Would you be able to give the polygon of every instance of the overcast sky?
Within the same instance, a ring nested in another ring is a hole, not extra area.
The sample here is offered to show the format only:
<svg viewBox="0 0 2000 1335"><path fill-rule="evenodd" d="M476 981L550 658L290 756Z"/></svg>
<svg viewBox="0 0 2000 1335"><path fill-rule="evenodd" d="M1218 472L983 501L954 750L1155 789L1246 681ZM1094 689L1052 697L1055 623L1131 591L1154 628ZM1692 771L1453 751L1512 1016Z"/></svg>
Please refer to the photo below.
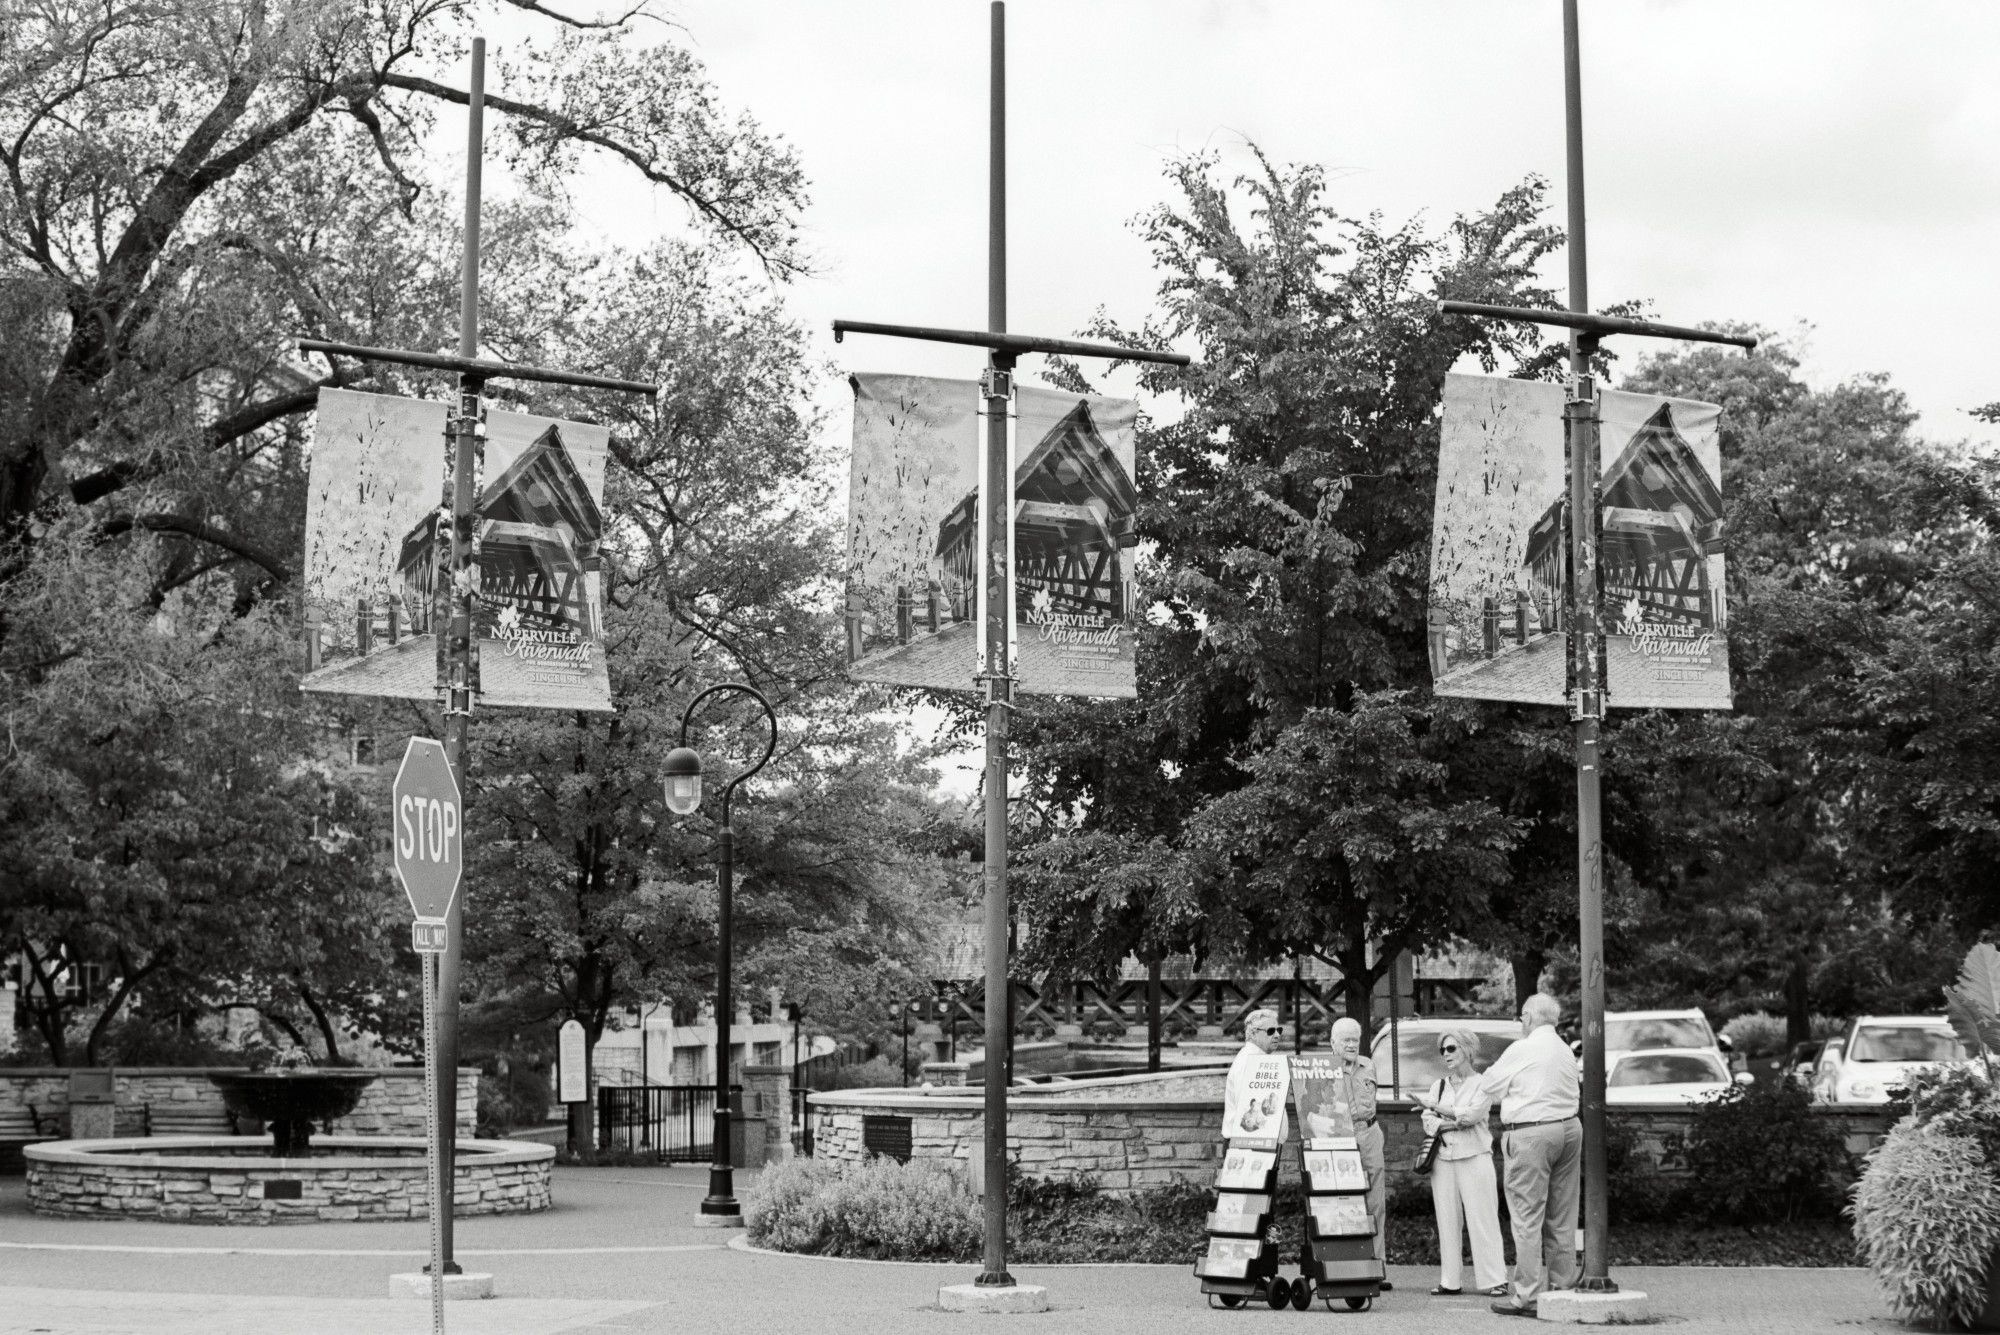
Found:
<svg viewBox="0 0 2000 1335"><path fill-rule="evenodd" d="M2000 439L1964 410L2000 398L1993 318L2000 289L2000 4L1821 0L1745 5L1733 0L1584 0L1582 29L1592 297L1598 305L1645 297L1663 321L1747 320L1792 336L1814 384L1887 370L1937 438ZM1550 180L1553 218L1563 218L1561 24L1558 0L1011 0L1009 10L1011 328L1070 336L1099 308L1132 325L1152 311L1156 278L1130 220L1167 197L1162 167L1179 154L1206 149L1241 167L1250 141L1278 161L1323 164L1342 212L1446 223L1534 172ZM791 306L841 368L974 375L979 353L858 337L835 349L825 329L833 317L977 328L985 323L987 3L976 0L677 0L672 11L709 67L721 98L796 145L813 185L806 229L822 275L795 285ZM590 210L609 238L631 244L679 223L680 207L665 195L651 201L606 166L608 188Z"/></svg>
<svg viewBox="0 0 2000 1335"><path fill-rule="evenodd" d="M2000 432L1965 411L2000 398L1994 316L2000 305L2000 6L1985 0L1760 0L1583 0L1582 48L1591 292L1595 305L1645 298L1662 322L1752 321L1786 336L1815 386L1881 370L1908 394L1927 436L2000 444ZM1564 218L1561 10L1557 0L1014 0L1008 5L1010 329L1072 337L1100 308L1130 326L1152 313L1157 279L1132 219L1169 198L1163 167L1187 152L1213 151L1231 171L1248 169L1250 142L1278 162L1323 165L1340 212L1445 225L1456 213L1479 211L1531 173L1549 181L1552 220ZM674 0L673 14L708 66L720 99L795 144L812 184L806 232L820 275L793 285L787 300L832 368L973 376L983 362L977 351L855 336L836 348L827 328L834 317L956 327L985 325L988 3L972 0ZM637 190L619 163L601 163L585 211L607 240L634 246L686 225L678 203ZM839 376L823 383L828 460L846 459L850 401ZM969 791L976 781L976 757L944 776L947 790ZM1560 254L1546 276L1559 292L1567 286ZM1623 339L1628 354L1658 345Z"/></svg>

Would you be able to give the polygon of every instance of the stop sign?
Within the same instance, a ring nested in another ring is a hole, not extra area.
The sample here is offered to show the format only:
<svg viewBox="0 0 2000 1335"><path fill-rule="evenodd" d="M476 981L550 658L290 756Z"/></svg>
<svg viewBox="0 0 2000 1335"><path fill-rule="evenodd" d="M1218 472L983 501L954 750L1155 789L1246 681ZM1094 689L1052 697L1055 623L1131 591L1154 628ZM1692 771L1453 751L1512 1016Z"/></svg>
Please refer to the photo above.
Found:
<svg viewBox="0 0 2000 1335"><path fill-rule="evenodd" d="M412 737L392 787L392 813L396 870L418 919L445 919L459 886L463 870L462 809L459 790L448 763L444 746L435 740Z"/></svg>

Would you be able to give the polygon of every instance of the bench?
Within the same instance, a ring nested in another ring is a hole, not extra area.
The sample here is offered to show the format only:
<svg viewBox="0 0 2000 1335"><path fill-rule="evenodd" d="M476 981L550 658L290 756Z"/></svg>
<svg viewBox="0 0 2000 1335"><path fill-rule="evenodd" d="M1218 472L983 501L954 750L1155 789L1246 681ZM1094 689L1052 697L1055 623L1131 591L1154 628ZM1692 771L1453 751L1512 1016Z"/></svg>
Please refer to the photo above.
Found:
<svg viewBox="0 0 2000 1335"><path fill-rule="evenodd" d="M30 1104L17 1107L0 1107L0 1141L23 1142L58 1138L55 1115L44 1115Z"/></svg>
<svg viewBox="0 0 2000 1335"><path fill-rule="evenodd" d="M21 1151L24 1145L59 1138L58 1118L53 1114L43 1114L30 1104L19 1107L0 1107L0 1175L19 1175L25 1167Z"/></svg>
<svg viewBox="0 0 2000 1335"><path fill-rule="evenodd" d="M235 1115L216 1105L150 1104L143 1105L144 1134L150 1136L212 1136L240 1134Z"/></svg>

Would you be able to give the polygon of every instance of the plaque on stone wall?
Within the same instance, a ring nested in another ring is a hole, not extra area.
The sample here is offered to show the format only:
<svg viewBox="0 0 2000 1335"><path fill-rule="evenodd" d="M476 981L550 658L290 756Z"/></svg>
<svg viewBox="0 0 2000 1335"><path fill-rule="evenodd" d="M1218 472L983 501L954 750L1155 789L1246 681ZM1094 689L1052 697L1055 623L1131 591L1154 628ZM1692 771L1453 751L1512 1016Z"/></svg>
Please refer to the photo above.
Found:
<svg viewBox="0 0 2000 1335"><path fill-rule="evenodd" d="M882 1115L864 1115L862 1119L862 1137L864 1150L867 1154L888 1157L907 1163L912 1156L912 1119L904 1116Z"/></svg>

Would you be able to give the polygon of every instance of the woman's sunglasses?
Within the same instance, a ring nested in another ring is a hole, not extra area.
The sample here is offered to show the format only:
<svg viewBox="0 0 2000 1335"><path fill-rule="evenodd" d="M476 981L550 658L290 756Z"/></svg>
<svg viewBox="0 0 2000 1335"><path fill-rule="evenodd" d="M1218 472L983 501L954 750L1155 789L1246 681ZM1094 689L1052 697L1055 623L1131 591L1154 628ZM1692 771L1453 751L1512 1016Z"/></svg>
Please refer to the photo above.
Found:
<svg viewBox="0 0 2000 1335"><path fill-rule="evenodd" d="M1442 1055L1448 1055L1457 1053L1460 1049L1455 1045L1448 1045L1441 1045L1439 1050Z"/></svg>

